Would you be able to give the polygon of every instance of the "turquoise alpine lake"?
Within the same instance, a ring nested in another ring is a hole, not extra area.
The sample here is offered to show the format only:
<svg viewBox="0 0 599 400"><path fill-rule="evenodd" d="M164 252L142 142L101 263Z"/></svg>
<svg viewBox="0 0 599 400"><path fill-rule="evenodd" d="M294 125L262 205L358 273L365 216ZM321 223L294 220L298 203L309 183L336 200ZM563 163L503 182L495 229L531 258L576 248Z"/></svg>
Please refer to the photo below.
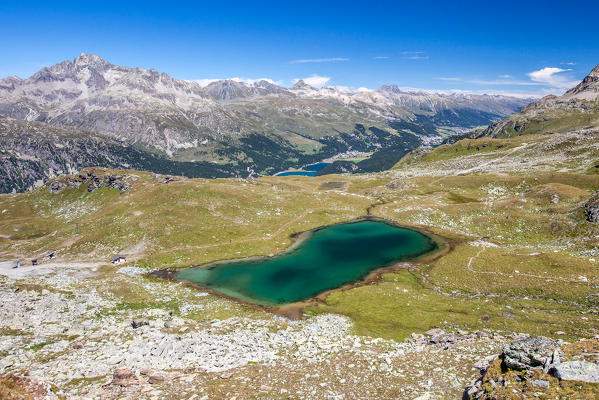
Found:
<svg viewBox="0 0 599 400"><path fill-rule="evenodd" d="M439 249L439 245L433 238L414 230L403 228L381 220L361 220L353 222L331 225L308 232L303 240L284 253L273 257L218 262L204 266L185 269L174 275L177 279L188 281L216 292L251 303L267 306L276 306L301 301L315 296L321 293L364 278L373 270L389 266L401 261L407 261Z"/></svg>

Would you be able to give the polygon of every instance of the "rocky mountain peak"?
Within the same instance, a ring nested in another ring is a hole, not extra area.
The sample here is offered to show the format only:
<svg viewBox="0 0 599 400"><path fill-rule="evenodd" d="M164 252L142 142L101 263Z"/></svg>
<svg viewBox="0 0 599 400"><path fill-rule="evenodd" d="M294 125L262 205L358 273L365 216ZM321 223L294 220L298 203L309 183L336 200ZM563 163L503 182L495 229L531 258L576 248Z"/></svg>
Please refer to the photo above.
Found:
<svg viewBox="0 0 599 400"><path fill-rule="evenodd" d="M395 85L383 85L377 90L381 92L386 92L390 93L399 94L406 93L397 86Z"/></svg>
<svg viewBox="0 0 599 400"><path fill-rule="evenodd" d="M10 92L14 91L15 87L20 84L23 80L17 76L13 75L0 80L0 89L2 89L6 90Z"/></svg>
<svg viewBox="0 0 599 400"><path fill-rule="evenodd" d="M78 83L82 81L88 80L91 74L94 81L99 80L99 76L114 66L97 55L90 55L83 53L72 61L64 61L58 64L44 68L30 77L27 81L31 83L52 82L59 82L72 81Z"/></svg>
<svg viewBox="0 0 599 400"><path fill-rule="evenodd" d="M597 65L579 84L565 93L564 96L566 98L575 98L587 100L593 100L599 98L599 65Z"/></svg>
<svg viewBox="0 0 599 400"><path fill-rule="evenodd" d="M81 53L78 57L74 59L73 64L79 67L92 67L98 69L106 69L112 66L111 64L99 56L94 54Z"/></svg>
<svg viewBox="0 0 599 400"><path fill-rule="evenodd" d="M254 94L251 89L246 85L244 83L229 79L227 80L220 80L211 83L204 88L204 92L210 97L217 100L226 101L235 99L248 97Z"/></svg>
<svg viewBox="0 0 599 400"><path fill-rule="evenodd" d="M271 81L262 79L253 84L254 88L262 95L289 95L291 94L288 89L283 87L279 86Z"/></svg>
<svg viewBox="0 0 599 400"><path fill-rule="evenodd" d="M262 79L255 83L255 86L261 87L265 87L278 86L267 80Z"/></svg>
<svg viewBox="0 0 599 400"><path fill-rule="evenodd" d="M1 79L0 78L0 82L19 82L23 81L23 79L15 75L12 75L5 78Z"/></svg>
<svg viewBox="0 0 599 400"><path fill-rule="evenodd" d="M315 90L312 86L308 85L304 80L300 79L293 85L292 90L301 90L310 89Z"/></svg>

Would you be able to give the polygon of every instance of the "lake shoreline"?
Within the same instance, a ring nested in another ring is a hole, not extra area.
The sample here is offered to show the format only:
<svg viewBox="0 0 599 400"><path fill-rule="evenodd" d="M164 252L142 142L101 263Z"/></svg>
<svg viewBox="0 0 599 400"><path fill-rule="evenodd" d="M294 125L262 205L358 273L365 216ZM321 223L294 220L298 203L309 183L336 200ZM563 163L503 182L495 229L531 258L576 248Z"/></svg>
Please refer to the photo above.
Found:
<svg viewBox="0 0 599 400"><path fill-rule="evenodd" d="M209 263L176 269L168 268L150 272L147 276L179 282L210 294L231 300L239 304L258 310L267 312L294 320L301 319L304 308L324 302L329 295L337 291L343 291L366 285L380 280L385 273L407 269L428 262L435 260L445 255L455 247L454 241L431 232L425 229L401 225L386 219L370 215L366 215L349 221L342 221L317 227L306 231L295 233L289 236L293 243L281 253L291 251L317 231L336 225L354 223L365 221L379 221L400 228L420 233L432 241L435 245L434 249L413 258L408 261L401 261L384 267L376 268L368 273L363 277L322 292L307 299L282 305L274 306L256 303L234 296L223 293L184 279L180 279L176 275L185 269L209 268L216 265L233 261L240 261L266 259L271 256L256 256L218 260Z"/></svg>

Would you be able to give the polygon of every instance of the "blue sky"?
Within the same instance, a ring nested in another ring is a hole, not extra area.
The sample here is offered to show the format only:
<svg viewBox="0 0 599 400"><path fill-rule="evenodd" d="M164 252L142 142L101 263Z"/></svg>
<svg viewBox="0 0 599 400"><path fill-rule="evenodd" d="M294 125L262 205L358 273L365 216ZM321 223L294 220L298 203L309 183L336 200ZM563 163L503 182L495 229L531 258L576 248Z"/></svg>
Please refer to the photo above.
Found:
<svg viewBox="0 0 599 400"><path fill-rule="evenodd" d="M50 2L6 1L0 2L0 76L16 75L26 78L44 66L75 58L81 52L98 54L114 64L153 68L177 78L192 80L238 77L244 79L268 78L285 86L293 84L294 79L307 78L312 84L375 88L385 84L395 84L403 87L497 93L544 94L561 92L584 77L599 61L599 43L597 29L599 1L482 1L338 2L332 1L272 2L224 1L194 2L108 1Z"/></svg>

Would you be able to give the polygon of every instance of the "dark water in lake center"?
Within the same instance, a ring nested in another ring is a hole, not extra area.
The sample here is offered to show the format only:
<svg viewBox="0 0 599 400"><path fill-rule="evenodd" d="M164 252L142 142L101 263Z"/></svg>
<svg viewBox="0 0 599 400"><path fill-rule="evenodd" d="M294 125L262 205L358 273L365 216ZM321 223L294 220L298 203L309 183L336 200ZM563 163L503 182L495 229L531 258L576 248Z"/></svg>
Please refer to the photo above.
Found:
<svg viewBox="0 0 599 400"><path fill-rule="evenodd" d="M438 249L438 244L431 238L419 232L399 227L383 221L371 220L364 220L329 226L308 233L308 237L292 249L274 257L249 260L228 261L203 267L196 267L183 270L175 275L179 279L189 281L217 292L249 302L264 305L279 305L307 299L323 292L363 278L372 270L408 260Z"/></svg>

